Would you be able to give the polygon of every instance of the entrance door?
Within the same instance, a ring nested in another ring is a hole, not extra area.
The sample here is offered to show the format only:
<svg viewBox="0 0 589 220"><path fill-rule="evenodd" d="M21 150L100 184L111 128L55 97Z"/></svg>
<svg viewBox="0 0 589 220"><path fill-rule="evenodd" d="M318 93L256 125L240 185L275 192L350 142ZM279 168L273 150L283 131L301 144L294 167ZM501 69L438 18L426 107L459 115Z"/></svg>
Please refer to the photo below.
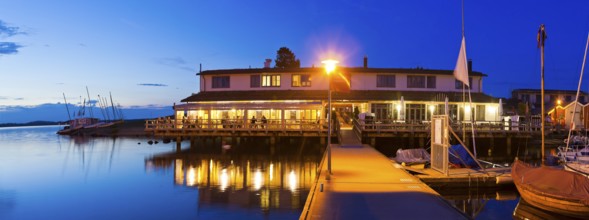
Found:
<svg viewBox="0 0 589 220"><path fill-rule="evenodd" d="M425 120L425 104L407 104L406 113L406 122L409 123L420 123Z"/></svg>

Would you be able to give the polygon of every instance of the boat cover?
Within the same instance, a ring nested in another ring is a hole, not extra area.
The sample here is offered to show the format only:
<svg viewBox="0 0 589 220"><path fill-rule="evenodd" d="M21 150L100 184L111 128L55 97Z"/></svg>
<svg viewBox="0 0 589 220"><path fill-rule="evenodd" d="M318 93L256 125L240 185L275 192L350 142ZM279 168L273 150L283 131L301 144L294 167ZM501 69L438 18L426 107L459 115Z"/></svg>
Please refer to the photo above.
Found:
<svg viewBox="0 0 589 220"><path fill-rule="evenodd" d="M425 149L421 148L417 148L415 149L398 149L396 153L396 158L395 156L394 160L400 163L422 163L429 162L430 160L430 155Z"/></svg>
<svg viewBox="0 0 589 220"><path fill-rule="evenodd" d="M449 149L449 159L450 163L454 164L461 165L472 168L480 168L474 158L470 156L470 155L462 145L458 144L456 145L451 145Z"/></svg>
<svg viewBox="0 0 589 220"><path fill-rule="evenodd" d="M575 200L585 205L589 205L589 178L573 172L553 168L545 166L539 167L534 167L520 161L516 160L512 166L512 176L515 183L523 187L536 194L540 194L568 200Z"/></svg>

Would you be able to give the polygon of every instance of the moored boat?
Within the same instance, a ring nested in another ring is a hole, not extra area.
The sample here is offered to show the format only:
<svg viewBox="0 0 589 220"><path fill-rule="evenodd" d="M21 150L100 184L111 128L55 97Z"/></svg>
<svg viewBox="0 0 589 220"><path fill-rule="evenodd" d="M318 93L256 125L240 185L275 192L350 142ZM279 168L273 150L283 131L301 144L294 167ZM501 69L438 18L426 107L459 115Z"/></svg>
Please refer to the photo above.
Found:
<svg viewBox="0 0 589 220"><path fill-rule="evenodd" d="M581 174L545 166L535 167L517 160L513 163L511 174L514 182L522 198L531 205L541 209L573 217L587 218L589 215L589 179Z"/></svg>
<svg viewBox="0 0 589 220"><path fill-rule="evenodd" d="M586 177L589 178L589 164L587 163L580 162L574 161L569 161L564 164L564 169L568 171L577 173Z"/></svg>

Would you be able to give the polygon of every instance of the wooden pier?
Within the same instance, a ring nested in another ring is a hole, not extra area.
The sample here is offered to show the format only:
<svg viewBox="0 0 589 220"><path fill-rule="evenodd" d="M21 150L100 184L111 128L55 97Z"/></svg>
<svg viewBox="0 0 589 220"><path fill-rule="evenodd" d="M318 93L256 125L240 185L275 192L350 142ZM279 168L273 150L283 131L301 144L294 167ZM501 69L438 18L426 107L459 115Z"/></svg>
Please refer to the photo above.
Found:
<svg viewBox="0 0 589 220"><path fill-rule="evenodd" d="M350 136L354 132L344 132L342 145L332 145L331 155L332 159L332 174L327 173L327 160L325 155L318 169L319 174L310 192L300 219L433 219L468 219L462 213L448 203L436 192L418 179L399 167L394 165L389 159L368 145L361 145ZM349 141L355 142L349 145Z"/></svg>

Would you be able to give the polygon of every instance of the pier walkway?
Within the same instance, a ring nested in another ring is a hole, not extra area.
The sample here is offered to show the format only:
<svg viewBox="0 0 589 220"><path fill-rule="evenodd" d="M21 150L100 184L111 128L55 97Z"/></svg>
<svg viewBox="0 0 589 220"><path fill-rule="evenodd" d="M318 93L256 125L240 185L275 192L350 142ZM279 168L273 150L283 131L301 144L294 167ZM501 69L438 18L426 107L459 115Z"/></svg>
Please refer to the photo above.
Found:
<svg viewBox="0 0 589 220"><path fill-rule="evenodd" d="M467 217L449 204L436 192L418 179L395 165L386 157L368 145L363 145L343 142L342 145L332 145L332 173L328 178L326 154L319 168L320 173L310 192L300 219L467 219Z"/></svg>

